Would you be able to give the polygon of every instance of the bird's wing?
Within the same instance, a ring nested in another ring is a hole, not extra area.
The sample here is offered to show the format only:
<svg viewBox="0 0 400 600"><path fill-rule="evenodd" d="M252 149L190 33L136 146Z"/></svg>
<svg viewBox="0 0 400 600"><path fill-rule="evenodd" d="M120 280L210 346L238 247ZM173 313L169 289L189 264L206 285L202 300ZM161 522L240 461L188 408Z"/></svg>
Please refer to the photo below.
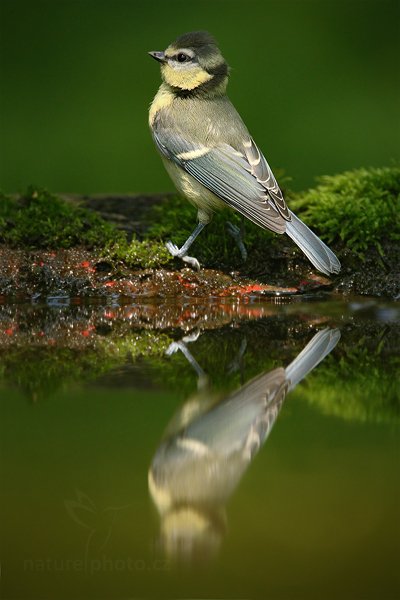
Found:
<svg viewBox="0 0 400 600"><path fill-rule="evenodd" d="M272 171L268 163L252 138L243 141L243 145L245 156L251 167L251 173L264 188L265 189L281 215L284 219L290 221L291 219L290 213L285 200Z"/></svg>
<svg viewBox="0 0 400 600"><path fill-rule="evenodd" d="M227 144L222 144L212 147L190 142L169 128L159 126L152 132L158 148L163 155L177 164L204 186L221 199L228 205L258 225L278 233L283 233L287 229L285 220L291 220L284 200L277 183L266 161L251 138L244 141L240 151Z"/></svg>

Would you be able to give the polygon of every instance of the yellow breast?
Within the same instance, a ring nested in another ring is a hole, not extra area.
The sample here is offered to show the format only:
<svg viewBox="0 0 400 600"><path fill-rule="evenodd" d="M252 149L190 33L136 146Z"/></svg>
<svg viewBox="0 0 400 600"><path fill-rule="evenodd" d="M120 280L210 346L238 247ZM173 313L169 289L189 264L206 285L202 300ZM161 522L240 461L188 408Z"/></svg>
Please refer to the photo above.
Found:
<svg viewBox="0 0 400 600"><path fill-rule="evenodd" d="M161 85L153 101L150 106L149 115L149 122L150 128L153 124L155 119L158 112L163 109L171 105L174 99L174 94L167 89L164 85Z"/></svg>

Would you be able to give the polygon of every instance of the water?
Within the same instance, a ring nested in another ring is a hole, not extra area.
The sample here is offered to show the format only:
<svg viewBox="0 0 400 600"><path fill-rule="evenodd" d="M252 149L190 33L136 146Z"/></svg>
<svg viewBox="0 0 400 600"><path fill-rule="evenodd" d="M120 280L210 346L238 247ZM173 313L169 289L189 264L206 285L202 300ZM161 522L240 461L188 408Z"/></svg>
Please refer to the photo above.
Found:
<svg viewBox="0 0 400 600"><path fill-rule="evenodd" d="M398 391L399 309L396 304L340 299L279 304L247 303L105 305L58 297L45 304L5 304L0 307L0 392L2 412L2 596L6 598L248 597L275 598L395 598L399 592L399 400Z"/></svg>

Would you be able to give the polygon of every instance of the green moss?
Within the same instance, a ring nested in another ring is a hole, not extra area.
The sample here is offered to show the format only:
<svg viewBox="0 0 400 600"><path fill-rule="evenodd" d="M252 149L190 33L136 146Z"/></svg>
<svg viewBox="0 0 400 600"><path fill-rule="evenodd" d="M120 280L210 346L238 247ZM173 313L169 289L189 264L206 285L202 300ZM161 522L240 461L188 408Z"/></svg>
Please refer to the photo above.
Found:
<svg viewBox="0 0 400 600"><path fill-rule="evenodd" d="M120 240L123 236L115 227L104 220L97 214L76 204L62 199L42 189L30 187L27 192L18 198L11 198L4 195L0 195L0 242L6 243L14 247L43 248L68 248L79 245L90 247L101 246L108 242Z"/></svg>
<svg viewBox="0 0 400 600"><path fill-rule="evenodd" d="M164 243L152 240L145 240L142 242L134 238L130 243L123 239L118 242L107 245L103 254L104 258L112 263L122 263L130 267L151 268L163 266L171 262L173 258L166 248Z"/></svg>
<svg viewBox="0 0 400 600"><path fill-rule="evenodd" d="M0 194L0 243L5 243L13 247L23 247L31 249L56 249L80 246L101 248L102 256L114 262L122 262L126 265L145 268L158 267L166 264L173 259L162 242L146 240L141 242L134 238L129 244L125 233L120 231L112 224L106 221L94 211L85 208L74 202L63 199L43 189L30 187L25 194L17 198L10 197Z"/></svg>
<svg viewBox="0 0 400 600"><path fill-rule="evenodd" d="M318 179L319 183L316 187L294 197L290 204L291 208L301 216L309 226L313 228L328 242L342 241L348 248L361 255L370 245L375 246L381 251L381 241L386 240L400 240L400 221L398 217L400 209L400 166L393 167L361 169L346 172L332 176L325 176Z"/></svg>

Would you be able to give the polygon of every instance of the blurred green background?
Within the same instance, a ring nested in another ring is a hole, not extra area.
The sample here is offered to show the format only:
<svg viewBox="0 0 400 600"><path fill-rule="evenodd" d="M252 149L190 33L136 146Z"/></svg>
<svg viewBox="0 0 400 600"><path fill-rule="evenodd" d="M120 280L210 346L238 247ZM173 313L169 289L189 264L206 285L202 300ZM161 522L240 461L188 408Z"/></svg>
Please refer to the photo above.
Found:
<svg viewBox="0 0 400 600"><path fill-rule="evenodd" d="M142 2L123 0L1 0L1 62L0 187L7 192L22 191L30 182L60 192L165 192L173 189L153 146L147 127L147 108L159 85L159 69L145 52L165 48L176 36L188 30L208 29L215 35L231 68L230 96L273 167L283 168L297 190L311 185L315 176L362 166L382 166L399 157L399 127L398 30L399 2L387 0L367 1L313 0L239 1L223 0L188 2L173 0Z"/></svg>

